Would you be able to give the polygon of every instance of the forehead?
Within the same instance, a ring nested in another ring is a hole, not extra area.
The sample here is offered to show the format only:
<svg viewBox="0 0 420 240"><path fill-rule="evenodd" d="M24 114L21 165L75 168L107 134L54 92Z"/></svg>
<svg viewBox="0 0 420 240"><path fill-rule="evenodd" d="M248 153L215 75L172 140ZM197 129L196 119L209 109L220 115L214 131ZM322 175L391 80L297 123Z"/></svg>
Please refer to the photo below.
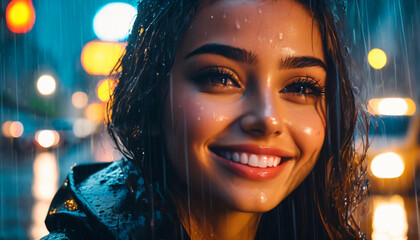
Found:
<svg viewBox="0 0 420 240"><path fill-rule="evenodd" d="M195 49L207 43L218 43L242 48L250 50L254 52L264 54L268 49L272 54L283 55L297 55L314 56L324 59L321 39L318 27L314 19L305 8L305 7L298 3L290 0L270 0L266 1L246 0L216 0L218 1L204 0L200 7L184 37L183 43L179 51L185 55L190 50Z"/></svg>

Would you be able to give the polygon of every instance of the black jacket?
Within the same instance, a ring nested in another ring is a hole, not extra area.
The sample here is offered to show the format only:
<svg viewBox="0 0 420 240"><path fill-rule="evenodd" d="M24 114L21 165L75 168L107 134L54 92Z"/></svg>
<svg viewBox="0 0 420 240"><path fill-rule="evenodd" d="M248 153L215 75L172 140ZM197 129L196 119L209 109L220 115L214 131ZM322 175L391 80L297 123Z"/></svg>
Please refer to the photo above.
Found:
<svg viewBox="0 0 420 240"><path fill-rule="evenodd" d="M190 239L175 215L164 209L166 205L157 185L152 188L153 196L149 193L152 186L148 186L133 165L127 159L111 163L100 163L76 166L72 170L53 199L45 222L50 234L44 237L43 240L50 239Z"/></svg>

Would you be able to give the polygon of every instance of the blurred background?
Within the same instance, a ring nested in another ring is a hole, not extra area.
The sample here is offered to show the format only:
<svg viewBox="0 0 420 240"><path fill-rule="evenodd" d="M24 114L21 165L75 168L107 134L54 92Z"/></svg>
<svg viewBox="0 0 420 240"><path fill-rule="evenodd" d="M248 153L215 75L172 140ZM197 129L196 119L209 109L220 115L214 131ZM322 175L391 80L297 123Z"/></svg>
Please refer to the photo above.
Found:
<svg viewBox="0 0 420 240"><path fill-rule="evenodd" d="M84 0L63 1L57 0L2 0L0 6L0 192L0 239L38 239L47 234L44 222L50 201L73 165L86 162L118 160L120 156L111 143L104 127L104 118L106 103L112 90L108 75L124 50L126 37L136 14L136 1ZM341 0L339 6L347 10L339 19L347 24L346 37L347 49L353 58L353 62L349 64L353 80L362 83L354 88L363 96L360 101L373 116L375 128L368 132L372 140L366 163L367 171L370 182L369 199L355 211L356 220L369 239L420 239L420 154L420 120L417 109L419 92L418 77L420 73L420 1L382 0Z"/></svg>

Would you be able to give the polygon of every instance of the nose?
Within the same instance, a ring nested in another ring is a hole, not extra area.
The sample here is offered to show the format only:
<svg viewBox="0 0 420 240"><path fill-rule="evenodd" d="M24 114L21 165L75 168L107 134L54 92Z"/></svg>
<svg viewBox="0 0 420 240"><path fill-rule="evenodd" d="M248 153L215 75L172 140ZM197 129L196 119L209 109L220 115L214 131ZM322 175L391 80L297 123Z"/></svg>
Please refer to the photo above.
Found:
<svg viewBox="0 0 420 240"><path fill-rule="evenodd" d="M263 99L255 101L257 99L251 99L252 103L244 103L250 107L248 107L249 111L245 114L244 114L240 120L240 126L243 131L247 133L258 137L269 136L277 136L282 134L284 126L282 122L280 110L276 106L274 102L273 97L267 94Z"/></svg>

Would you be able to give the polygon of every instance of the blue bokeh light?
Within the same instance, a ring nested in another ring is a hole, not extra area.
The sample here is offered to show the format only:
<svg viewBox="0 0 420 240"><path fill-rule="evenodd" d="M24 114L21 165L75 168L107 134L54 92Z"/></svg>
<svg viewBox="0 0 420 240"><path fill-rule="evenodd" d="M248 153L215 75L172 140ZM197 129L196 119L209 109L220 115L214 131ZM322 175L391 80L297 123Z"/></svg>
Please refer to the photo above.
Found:
<svg viewBox="0 0 420 240"><path fill-rule="evenodd" d="M133 23L135 19L137 12L136 8L129 4L120 2L113 2L105 5L99 9L94 18L93 23L94 32L98 38L104 41L124 41L127 37L131 29Z"/></svg>

